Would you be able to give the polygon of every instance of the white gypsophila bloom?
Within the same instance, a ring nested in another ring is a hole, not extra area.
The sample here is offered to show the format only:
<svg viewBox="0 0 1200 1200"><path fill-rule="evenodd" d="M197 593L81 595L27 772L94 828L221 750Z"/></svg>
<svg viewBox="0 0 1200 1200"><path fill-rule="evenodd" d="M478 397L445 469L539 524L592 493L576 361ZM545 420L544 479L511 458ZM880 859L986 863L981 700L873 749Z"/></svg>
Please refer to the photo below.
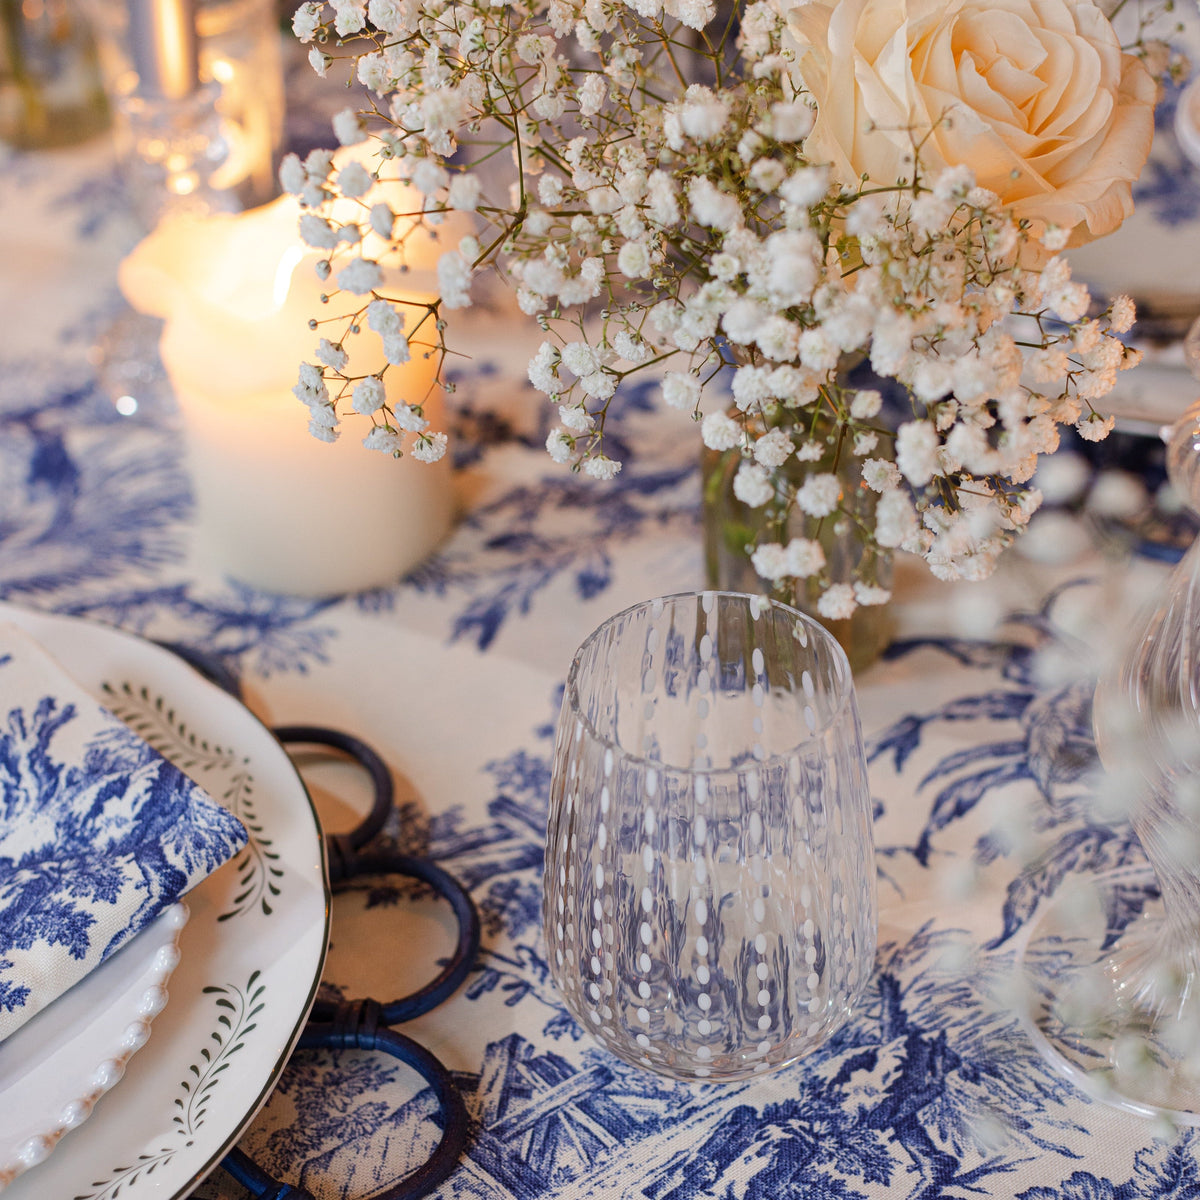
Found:
<svg viewBox="0 0 1200 1200"><path fill-rule="evenodd" d="M581 433L588 432L594 425L594 419L582 405L560 405L558 410L560 419L564 427L574 433Z"/></svg>
<svg viewBox="0 0 1200 1200"><path fill-rule="evenodd" d="M873 236L886 236L887 230L884 214L885 208L884 203L879 197L866 195L859 197L849 210L846 220L846 232L858 237Z"/></svg>
<svg viewBox="0 0 1200 1200"><path fill-rule="evenodd" d="M449 173L440 163L433 159L426 158L419 161L414 168L410 177L411 184L425 196L430 196L448 187L450 180Z"/></svg>
<svg viewBox="0 0 1200 1200"><path fill-rule="evenodd" d="M356 74L359 82L369 90L381 95L386 94L392 88L392 74L384 55L377 53L362 56L358 60Z"/></svg>
<svg viewBox="0 0 1200 1200"><path fill-rule="evenodd" d="M875 536L880 546L893 549L905 546L918 532L918 522L911 499L899 488L884 491L877 505Z"/></svg>
<svg viewBox="0 0 1200 1200"><path fill-rule="evenodd" d="M322 369L310 363L300 363L299 380L292 390L294 395L302 402L310 407L326 403L330 400Z"/></svg>
<svg viewBox="0 0 1200 1200"><path fill-rule="evenodd" d="M304 190L308 182L308 173L299 157L294 153L288 153L281 161L278 174L280 185L283 191L289 194L298 195Z"/></svg>
<svg viewBox="0 0 1200 1200"><path fill-rule="evenodd" d="M751 562L757 575L761 578L772 581L776 581L789 576L786 548L778 543L764 543L756 547L751 556Z"/></svg>
<svg viewBox="0 0 1200 1200"><path fill-rule="evenodd" d="M404 431L422 434L428 427L429 422L411 406L406 404L396 404L393 409L393 420L398 427Z"/></svg>
<svg viewBox="0 0 1200 1200"><path fill-rule="evenodd" d="M559 464L565 464L570 461L574 454L573 444L568 434L562 428L553 428L546 439L546 449L553 461Z"/></svg>
<svg viewBox="0 0 1200 1200"><path fill-rule="evenodd" d="M1111 310L1110 325L1113 332L1119 334L1128 333L1132 328L1136 319L1136 307L1133 300L1127 295L1121 293L1112 303Z"/></svg>
<svg viewBox="0 0 1200 1200"><path fill-rule="evenodd" d="M776 159L766 158L760 158L753 164L748 173L748 180L751 185L761 191L768 194L774 192L787 176L786 167Z"/></svg>
<svg viewBox="0 0 1200 1200"><path fill-rule="evenodd" d="M316 47L309 50L308 59L310 66L319 77L325 78L329 67L332 63L333 58Z"/></svg>
<svg viewBox="0 0 1200 1200"><path fill-rule="evenodd" d="M535 316L544 311L546 307L546 298L525 288L519 288L517 292L517 299L518 307L523 314L530 316Z"/></svg>
<svg viewBox="0 0 1200 1200"><path fill-rule="evenodd" d="M332 444L340 437L340 431L337 427L325 425L311 416L308 425L308 431L311 436L320 441Z"/></svg>
<svg viewBox="0 0 1200 1200"><path fill-rule="evenodd" d="M368 0L368 18L375 28L389 34L400 34L412 32L415 22L415 16L411 11L411 6L403 0Z"/></svg>
<svg viewBox="0 0 1200 1200"><path fill-rule="evenodd" d="M882 459L868 459L862 463L861 472L863 480L873 491L880 493L893 489L899 486L901 482L901 474L895 463Z"/></svg>
<svg viewBox="0 0 1200 1200"><path fill-rule="evenodd" d="M799 356L803 365L814 371L821 372L831 371L837 367L840 357L840 348L823 328L806 329L799 338Z"/></svg>
<svg viewBox="0 0 1200 1200"><path fill-rule="evenodd" d="M332 120L333 132L342 146L356 145L366 139L366 126L359 113L352 108L348 107L339 111Z"/></svg>
<svg viewBox="0 0 1200 1200"><path fill-rule="evenodd" d="M811 133L816 119L816 110L801 99L789 102L779 102L772 104L769 113L769 132L771 137L780 142L792 143L801 141Z"/></svg>
<svg viewBox="0 0 1200 1200"><path fill-rule="evenodd" d="M595 349L586 342L574 341L563 346L561 353L561 361L574 375L580 378L590 375L599 369L601 365L600 359Z"/></svg>
<svg viewBox="0 0 1200 1200"><path fill-rule="evenodd" d="M331 250L340 242L338 233L326 220L313 214L306 213L301 215L299 223L300 236L306 244L315 248Z"/></svg>
<svg viewBox="0 0 1200 1200"><path fill-rule="evenodd" d="M896 437L896 462L902 474L916 486L921 487L930 482L937 469L937 451L940 445L940 440L934 427L929 421L912 421L900 425Z"/></svg>
<svg viewBox="0 0 1200 1200"><path fill-rule="evenodd" d="M818 541L812 539L794 538L786 545L784 561L787 575L796 578L807 578L820 572L826 566L826 559L823 548Z"/></svg>
<svg viewBox="0 0 1200 1200"><path fill-rule="evenodd" d="M396 431L385 426L374 426L363 440L363 446L368 449L375 450L395 456L401 455L403 448L403 440L401 435Z"/></svg>
<svg viewBox="0 0 1200 1200"><path fill-rule="evenodd" d="M331 402L324 404L313 404L309 406L310 425L333 429L337 427L339 422L338 414Z"/></svg>
<svg viewBox="0 0 1200 1200"><path fill-rule="evenodd" d="M878 415L882 408L883 398L880 392L874 389L860 389L854 396L850 405L850 412L852 417L857 420L869 420Z"/></svg>
<svg viewBox="0 0 1200 1200"><path fill-rule="evenodd" d="M622 329L618 331L613 340L613 347L618 356L626 361L636 365L645 361L653 354L652 347L646 342L636 337L630 331Z"/></svg>
<svg viewBox="0 0 1200 1200"><path fill-rule="evenodd" d="M754 458L762 466L772 470L781 466L792 455L793 445L790 435L783 428L774 428L756 440L753 447Z"/></svg>
<svg viewBox="0 0 1200 1200"><path fill-rule="evenodd" d="M397 333L403 329L404 321L402 314L390 303L381 299L376 299L371 301L366 310L368 327L373 331L381 335L389 335Z"/></svg>
<svg viewBox="0 0 1200 1200"><path fill-rule="evenodd" d="M410 361L411 353L408 338L402 333L396 332L383 335L381 339L384 355L387 362L393 365L401 365Z"/></svg>
<svg viewBox="0 0 1200 1200"><path fill-rule="evenodd" d="M849 619L858 607L854 589L850 584L839 583L830 585L818 599L817 608L819 614L829 620L842 620Z"/></svg>
<svg viewBox="0 0 1200 1200"><path fill-rule="evenodd" d="M381 237L390 238L392 234L395 222L395 215L387 204L379 203L372 206L369 212L369 223L373 231Z"/></svg>
<svg viewBox="0 0 1200 1200"><path fill-rule="evenodd" d="M545 174L538 179L538 193L539 201L544 205L551 208L556 207L562 202L563 197L564 181L559 177L552 174Z"/></svg>
<svg viewBox="0 0 1200 1200"><path fill-rule="evenodd" d="M618 380L615 374L604 370L599 370L580 378L579 384L584 393L590 397L601 400L606 400L615 394Z"/></svg>
<svg viewBox="0 0 1200 1200"><path fill-rule="evenodd" d="M661 228L670 228L678 222L680 215L677 187L672 177L666 171L656 170L649 175L647 183L647 216L650 221Z"/></svg>
<svg viewBox="0 0 1200 1200"><path fill-rule="evenodd" d="M878 435L873 431L868 430L855 432L852 452L855 457L862 457L870 453L878 447Z"/></svg>
<svg viewBox="0 0 1200 1200"><path fill-rule="evenodd" d="M818 462L825 456L826 447L817 441L807 440L796 449L796 456L800 462Z"/></svg>
<svg viewBox="0 0 1200 1200"><path fill-rule="evenodd" d="M807 209L820 202L827 194L830 184L830 175L827 167L809 167L798 168L780 187L778 192L786 202L798 208Z"/></svg>
<svg viewBox="0 0 1200 1200"><path fill-rule="evenodd" d="M579 112L585 116L591 116L600 112L607 96L608 88L608 81L602 74L589 74L579 89L578 96Z"/></svg>
<svg viewBox="0 0 1200 1200"><path fill-rule="evenodd" d="M450 250L440 255L437 265L437 274L443 306L452 309L462 308L470 306L470 283L472 275L471 265L458 250Z"/></svg>
<svg viewBox="0 0 1200 1200"><path fill-rule="evenodd" d="M618 255L617 264L618 268L625 277L631 279L637 279L644 278L650 275L652 268L650 252L648 246L639 241L627 241L622 247Z"/></svg>
<svg viewBox="0 0 1200 1200"><path fill-rule="evenodd" d="M622 463L602 455L586 459L583 464L583 470L585 474L594 479L603 480L611 480L621 469Z"/></svg>
<svg viewBox="0 0 1200 1200"><path fill-rule="evenodd" d="M755 341L765 357L775 362L788 362L796 357L801 335L801 328L796 324L779 315L768 317L759 329Z"/></svg>
<svg viewBox="0 0 1200 1200"><path fill-rule="evenodd" d="M772 302L780 308L803 304L810 300L819 276L819 262L822 251L819 240L811 230L781 230L770 235L763 244L763 251L768 259L767 284Z"/></svg>
<svg viewBox="0 0 1200 1200"><path fill-rule="evenodd" d="M342 346L333 343L327 338L320 338L316 352L316 357L323 363L336 371L341 371L349 361L349 356Z"/></svg>
<svg viewBox="0 0 1200 1200"><path fill-rule="evenodd" d="M726 414L721 411L707 415L701 424L701 437L705 446L716 451L727 451L738 445L742 438L741 426Z"/></svg>
<svg viewBox="0 0 1200 1200"><path fill-rule="evenodd" d="M372 174L359 162L350 162L337 173L337 186L344 196L350 198L357 198L364 195L374 187L376 181Z"/></svg>
<svg viewBox="0 0 1200 1200"><path fill-rule="evenodd" d="M858 580L853 586L854 595L859 605L866 607L882 605L889 602L892 594L890 589L868 585Z"/></svg>
<svg viewBox="0 0 1200 1200"><path fill-rule="evenodd" d="M434 463L441 460L445 455L448 443L447 436L442 433L422 434L414 444L411 452L413 457L424 463Z"/></svg>
<svg viewBox="0 0 1200 1200"><path fill-rule="evenodd" d="M625 202L615 188L605 185L589 188L585 194L591 214L598 216L610 215L620 211Z"/></svg>
<svg viewBox="0 0 1200 1200"><path fill-rule="evenodd" d="M748 298L739 298L732 303L721 318L721 326L730 340L737 344L748 344L753 343L762 324L768 315L768 310L762 305Z"/></svg>
<svg viewBox="0 0 1200 1200"><path fill-rule="evenodd" d="M739 367L734 371L731 390L736 407L743 412L758 408L774 397L774 390L772 386L772 372L768 367L745 364Z"/></svg>
<svg viewBox="0 0 1200 1200"><path fill-rule="evenodd" d="M1044 248L1052 252L1056 252L1065 249L1069 241L1071 230L1067 228L1048 224L1041 237L1041 242Z"/></svg>
<svg viewBox="0 0 1200 1200"><path fill-rule="evenodd" d="M321 0L307 0L298 7L293 17L292 24L293 33L303 44L311 41L315 36L321 24L321 14L324 6Z"/></svg>
<svg viewBox="0 0 1200 1200"><path fill-rule="evenodd" d="M679 113L680 126L685 134L696 141L708 142L718 139L729 121L729 105L727 100L715 94L708 88L701 85L693 85L687 89L684 102Z"/></svg>
<svg viewBox="0 0 1200 1200"><path fill-rule="evenodd" d="M1097 442L1105 439L1115 426L1115 418L1110 416L1105 418L1094 412L1076 422L1075 428L1081 438L1090 442Z"/></svg>
<svg viewBox="0 0 1200 1200"><path fill-rule="evenodd" d="M361 32L365 26L366 20L366 0L328 0L335 13L335 29L339 36L344 37Z"/></svg>
<svg viewBox="0 0 1200 1200"><path fill-rule="evenodd" d="M561 384L556 369L560 359L559 351L552 342L544 341L536 354L530 361L528 367L528 378L534 388L546 394L555 394L561 390Z"/></svg>
<svg viewBox="0 0 1200 1200"><path fill-rule="evenodd" d="M812 517L819 518L827 516L836 510L841 496L841 484L837 476L829 473L810 476L798 490L795 497L795 502L800 509Z"/></svg>
<svg viewBox="0 0 1200 1200"><path fill-rule="evenodd" d="M478 177L468 174L456 174L449 183L447 199L447 207L458 211L473 212L478 208L482 195L482 187Z"/></svg>
<svg viewBox="0 0 1200 1200"><path fill-rule="evenodd" d="M382 282L382 271L378 263L362 258L355 258L337 273L337 286L346 291L357 294L366 294L375 290Z"/></svg>
<svg viewBox="0 0 1200 1200"><path fill-rule="evenodd" d="M692 215L699 224L715 229L728 232L738 226L742 219L741 205L735 196L721 191L706 177L693 179L687 191Z"/></svg>
<svg viewBox="0 0 1200 1200"><path fill-rule="evenodd" d="M768 471L762 467L743 460L733 479L733 492L737 499L752 508L762 507L774 497L775 491Z"/></svg>
<svg viewBox="0 0 1200 1200"><path fill-rule="evenodd" d="M662 399L668 407L682 411L694 411L699 403L702 387L699 379L689 373L677 371L667 371L663 376L661 383Z"/></svg>
<svg viewBox="0 0 1200 1200"><path fill-rule="evenodd" d="M368 376L355 385L352 395L352 405L355 411L366 416L372 415L382 407L386 399L386 389L382 380L375 376Z"/></svg>

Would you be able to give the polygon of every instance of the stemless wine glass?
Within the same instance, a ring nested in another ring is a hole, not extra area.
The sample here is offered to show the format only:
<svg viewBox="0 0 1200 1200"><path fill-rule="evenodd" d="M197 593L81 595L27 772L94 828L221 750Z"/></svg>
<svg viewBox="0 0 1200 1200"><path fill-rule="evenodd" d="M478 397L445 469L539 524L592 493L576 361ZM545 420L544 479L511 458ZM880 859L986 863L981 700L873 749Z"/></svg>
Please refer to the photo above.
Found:
<svg viewBox="0 0 1200 1200"><path fill-rule="evenodd" d="M680 1079L732 1080L786 1066L823 1043L851 1013L872 971L876 934L875 874L871 807L852 677L844 651L821 626L790 607L758 596L712 591L650 600L611 618L586 640L571 664L558 727L548 819L543 915L551 972L569 1010L604 1046L625 1060Z"/></svg>

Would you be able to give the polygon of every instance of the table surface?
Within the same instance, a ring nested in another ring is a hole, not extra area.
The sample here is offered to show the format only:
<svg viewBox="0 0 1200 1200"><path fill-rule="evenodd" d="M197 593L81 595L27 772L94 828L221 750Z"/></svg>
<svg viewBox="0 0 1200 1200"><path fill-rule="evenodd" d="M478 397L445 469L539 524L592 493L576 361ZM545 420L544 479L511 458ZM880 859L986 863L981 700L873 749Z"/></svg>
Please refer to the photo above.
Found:
<svg viewBox="0 0 1200 1200"><path fill-rule="evenodd" d="M628 1067L595 1045L565 1012L548 977L539 925L541 855L553 725L569 656L594 626L632 601L702 585L695 439L644 385L619 399L627 467L611 486L582 481L554 466L541 447L553 412L525 382L519 319L504 307L472 314L456 336L472 357L460 370L452 424L460 518L435 557L396 587L328 602L269 597L225 580L199 556L179 441L169 408L122 419L99 388L89 352L121 308L114 267L134 239L106 144L10 157L0 173L0 597L40 609L85 616L214 653L242 676L250 706L271 724L313 722L352 731L376 747L396 773L398 810L387 831L402 849L433 856L468 885L483 915L483 952L465 987L445 1005L404 1028L453 1069L473 1122L467 1158L438 1194L447 1197L782 1197L975 1196L1065 1200L1200 1196L1200 1137L1159 1138L1160 1127L1086 1099L1042 1063L999 988L1036 901L1069 868L1089 816L1083 774L1094 762L1087 677L1129 608L1166 578L1163 566L1106 560L1075 518L1061 512L986 586L936 585L917 564L901 563L895 606L900 635L886 658L857 679L877 821L881 937L876 973L860 1012L822 1053L766 1079L728 1086L686 1086ZM360 1052L299 1054L241 1143L267 1170L322 1197L366 1197L403 1175L436 1138L431 1102L404 1067ZM393 997L422 981L452 944L448 921L396 880L380 880L337 898L323 995ZM328 829L346 829L368 801L363 783L347 765L312 762L304 768ZM237 1200L246 1193L219 1171L196 1194ZM1121 833L1128 861L1140 853Z"/></svg>

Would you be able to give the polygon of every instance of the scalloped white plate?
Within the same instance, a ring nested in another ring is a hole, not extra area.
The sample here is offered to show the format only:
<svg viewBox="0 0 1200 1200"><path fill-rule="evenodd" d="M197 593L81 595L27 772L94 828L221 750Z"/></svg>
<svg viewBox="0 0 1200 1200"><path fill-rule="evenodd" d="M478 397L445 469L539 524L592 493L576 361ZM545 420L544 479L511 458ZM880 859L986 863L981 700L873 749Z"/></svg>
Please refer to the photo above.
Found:
<svg viewBox="0 0 1200 1200"><path fill-rule="evenodd" d="M81 1125L90 1115L97 1101L121 1079L132 1056L148 1041L151 1023L167 1003L166 985L180 958L178 943L189 914L186 906L180 902L166 909L153 923L86 977L87 987L81 984L62 995L0 1044L0 1191L22 1173L44 1161L66 1132Z"/></svg>
<svg viewBox="0 0 1200 1200"><path fill-rule="evenodd" d="M310 798L292 762L272 734L240 702L205 680L173 654L132 635L89 621L42 614L0 603L0 618L20 624L44 645L82 685L243 820L251 836L247 848L187 894L191 917L180 937L180 963L170 981L170 1002L156 1019L149 1044L129 1061L121 1084L101 1099L87 1122L65 1134L49 1158L17 1177L4 1192L4 1200L175 1200L190 1194L230 1148L271 1092L301 1031L316 992L328 939L329 902L320 829ZM91 1001L92 975L73 988L85 1006ZM6 1109L4 1047L0 1044L0 1109ZM48 1056L40 1069L52 1070Z"/></svg>

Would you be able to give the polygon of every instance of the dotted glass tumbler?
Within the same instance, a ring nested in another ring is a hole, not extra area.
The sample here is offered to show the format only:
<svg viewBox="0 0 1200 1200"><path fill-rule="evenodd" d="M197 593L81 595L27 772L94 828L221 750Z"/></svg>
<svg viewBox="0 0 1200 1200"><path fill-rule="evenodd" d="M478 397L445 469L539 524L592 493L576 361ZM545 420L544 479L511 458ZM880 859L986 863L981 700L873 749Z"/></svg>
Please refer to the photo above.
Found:
<svg viewBox="0 0 1200 1200"><path fill-rule="evenodd" d="M548 818L543 914L551 971L570 1012L605 1047L629 1062L684 1080L734 1080L786 1066L824 1043L850 1014L872 972L876 938L875 873L871 806L853 685L845 653L821 626L793 609L760 596L707 592L653 600L614 616L588 638L571 664L558 727Z"/></svg>

